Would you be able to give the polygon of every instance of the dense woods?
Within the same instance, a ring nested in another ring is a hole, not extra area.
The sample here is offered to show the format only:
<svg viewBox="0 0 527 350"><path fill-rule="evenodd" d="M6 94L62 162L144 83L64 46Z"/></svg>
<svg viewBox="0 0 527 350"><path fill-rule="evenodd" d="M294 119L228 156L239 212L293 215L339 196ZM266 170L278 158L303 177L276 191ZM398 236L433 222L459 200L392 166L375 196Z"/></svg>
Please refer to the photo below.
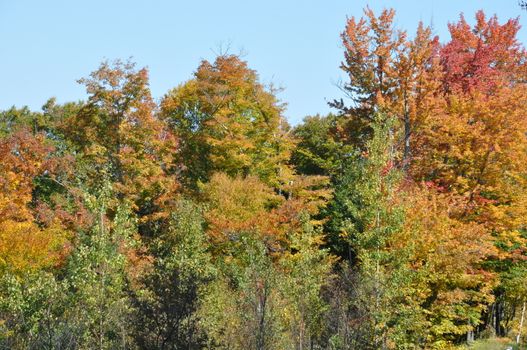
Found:
<svg viewBox="0 0 527 350"><path fill-rule="evenodd" d="M79 83L86 87L88 100L59 104L52 98L38 112L16 107L0 112L0 349L312 349L453 349L480 338L507 337L525 343L527 287L527 52L517 38L519 20L502 21L478 11L472 26L463 16L449 24L450 38L439 38L421 22L411 34L394 27L395 11L387 9L378 14L367 8L361 18L349 17L341 35L346 98L332 100L333 114L308 116L293 128L283 116L284 104L242 57L226 54L199 63L191 79L176 86L157 102L150 95L148 70L127 61L106 62Z"/></svg>

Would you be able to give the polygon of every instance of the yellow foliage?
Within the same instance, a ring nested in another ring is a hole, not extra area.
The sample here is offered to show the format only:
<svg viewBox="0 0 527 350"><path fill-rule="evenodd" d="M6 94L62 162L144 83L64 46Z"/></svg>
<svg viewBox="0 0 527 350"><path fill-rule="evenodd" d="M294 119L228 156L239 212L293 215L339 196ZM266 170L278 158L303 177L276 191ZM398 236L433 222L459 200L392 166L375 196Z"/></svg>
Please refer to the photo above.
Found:
<svg viewBox="0 0 527 350"><path fill-rule="evenodd" d="M0 273L7 271L16 274L29 271L53 266L59 263L66 251L67 233L58 226L41 229L33 223L29 221L19 222L10 220L0 222Z"/></svg>

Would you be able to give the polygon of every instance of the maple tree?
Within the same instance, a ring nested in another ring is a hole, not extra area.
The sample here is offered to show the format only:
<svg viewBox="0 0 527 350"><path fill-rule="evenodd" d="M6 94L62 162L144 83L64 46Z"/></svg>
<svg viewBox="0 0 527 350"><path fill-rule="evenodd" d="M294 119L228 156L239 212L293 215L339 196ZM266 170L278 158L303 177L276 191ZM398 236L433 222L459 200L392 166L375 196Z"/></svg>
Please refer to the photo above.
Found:
<svg viewBox="0 0 527 350"><path fill-rule="evenodd" d="M164 170L159 163L169 169L171 163L164 163L164 152L172 148L174 140L154 114L155 108L148 86L148 71L144 68L136 71L133 63L123 63L118 61L112 66L105 61L89 78L78 80L85 85L90 97L78 114L65 121L64 126L67 135L83 154L84 159L93 159L95 168L107 162L112 179L117 185L118 190L124 197L133 193L141 193L141 186L148 187L149 183L160 179Z"/></svg>
<svg viewBox="0 0 527 350"><path fill-rule="evenodd" d="M419 272L419 277L415 279L413 289L419 292L415 295L421 313L423 330L427 344L432 347L439 347L452 342L458 337L470 332L479 324L481 315L493 300L492 290L496 282L496 275L485 270L485 261L496 253L490 233L483 225L460 221L456 213L463 211L463 201L448 194L437 193L435 188L429 188L425 186L412 189L408 198L411 202L407 210L407 221L404 229L396 240L391 243L396 250L407 242L412 242L408 258L408 262L413 270Z"/></svg>
<svg viewBox="0 0 527 350"><path fill-rule="evenodd" d="M340 67L350 78L342 87L353 104L349 107L341 100L335 100L330 104L339 109L344 117L339 120L341 137L345 142L363 146L372 133L373 116L377 111L396 116L404 131L401 135L400 146L403 165L407 166L414 151L413 139L417 137L422 126L433 108L433 104L428 103L433 96L438 86L439 64L438 51L439 43L437 38L433 38L431 29L420 23L413 39L408 39L408 34L404 31L396 30L393 25L395 13L394 9L384 9L378 17L369 7L364 10L365 17L358 19L351 17L347 22L345 30L341 35L343 45L345 49L345 59Z"/></svg>
<svg viewBox="0 0 527 350"><path fill-rule="evenodd" d="M117 61L112 64L105 62L87 78L79 80L86 88L90 98L77 112L64 119L59 128L67 141L73 145L73 152L78 159L76 171L79 178L82 173L84 185L97 189L100 185L101 174L107 174L115 185L117 199L130 202L134 211L141 218L140 229L143 234L150 235L156 221L166 217L171 201L175 198L178 184L173 174L172 154L175 152L176 140L161 120L156 115L156 106L151 96L148 84L148 72L146 68L136 70L134 63Z"/></svg>
<svg viewBox="0 0 527 350"><path fill-rule="evenodd" d="M476 23L472 28L462 16L459 21L449 25L451 40L441 48L441 63L443 68L442 91L443 106L429 121L431 126L424 132L423 145L428 153L415 161L414 176L419 179L432 180L442 192L449 193L458 199L461 208L456 215L458 220L475 225L485 224L485 234L492 234L490 240L499 248L486 265L488 271L508 275L510 269L515 270L511 261L523 260L524 199L526 191L525 182L525 165L526 127L523 115L525 95L525 51L516 38L519 27L518 20L510 20L501 25L495 16L487 19L481 11L476 14ZM505 297L502 286L498 285L494 291L496 299L491 308L492 326L498 334L504 335L504 328L501 321Z"/></svg>
<svg viewBox="0 0 527 350"><path fill-rule="evenodd" d="M453 91L491 93L496 89L511 84L522 84L525 80L525 50L518 40L517 35L520 28L519 19L511 19L501 25L495 15L487 19L484 12L480 10L476 14L476 23L472 28L466 21L462 14L458 22L449 24L449 31L452 39L441 48L441 63L444 73L443 82L444 88L448 93Z"/></svg>
<svg viewBox="0 0 527 350"><path fill-rule="evenodd" d="M66 249L66 241L67 233L56 223L44 228L37 226L34 222L34 215L30 207L34 187L33 181L36 176L45 172L51 166L47 161L47 156L51 151L51 147L45 143L43 135L33 136L28 130L22 129L0 140L0 157L2 161L0 168L0 224L0 271L10 270L14 272L48 267L60 262L62 255Z"/></svg>
<svg viewBox="0 0 527 350"><path fill-rule="evenodd" d="M194 78L169 92L164 98L161 104L161 114L177 135L180 149L178 158L183 167L182 176L193 183L199 181L206 182L214 172L224 172L231 176L241 176L254 175L273 187L279 187L288 181L291 171L287 164L293 142L288 135L288 125L282 115L283 107L276 97L274 89L265 87L259 80L255 71L249 68L246 62L233 55L223 55L217 57L214 62L203 61L194 74Z"/></svg>

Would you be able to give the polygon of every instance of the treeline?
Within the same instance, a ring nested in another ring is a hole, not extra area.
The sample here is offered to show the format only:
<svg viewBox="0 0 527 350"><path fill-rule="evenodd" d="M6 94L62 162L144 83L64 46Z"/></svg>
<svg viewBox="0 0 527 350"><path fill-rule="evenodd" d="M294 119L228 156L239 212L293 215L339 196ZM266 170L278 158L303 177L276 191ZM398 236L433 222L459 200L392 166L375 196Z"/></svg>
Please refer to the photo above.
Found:
<svg viewBox="0 0 527 350"><path fill-rule="evenodd" d="M517 18L503 23L478 11L473 27L462 18L449 25L451 38L443 43L422 23L412 35L394 27L394 10L385 10L378 15L366 8L363 18L349 18L341 36L344 49L342 68L348 78L343 87L349 98L331 102L335 114L308 117L293 129L283 117L284 107L272 87L266 86L239 56L226 54L200 63L192 78L170 91L157 103L149 91L148 71L128 62L105 62L88 77L79 81L89 93L87 101L58 104L51 98L39 112L15 107L0 113L0 349L445 349L488 336L517 336L527 296L527 54L516 36L520 27Z"/></svg>

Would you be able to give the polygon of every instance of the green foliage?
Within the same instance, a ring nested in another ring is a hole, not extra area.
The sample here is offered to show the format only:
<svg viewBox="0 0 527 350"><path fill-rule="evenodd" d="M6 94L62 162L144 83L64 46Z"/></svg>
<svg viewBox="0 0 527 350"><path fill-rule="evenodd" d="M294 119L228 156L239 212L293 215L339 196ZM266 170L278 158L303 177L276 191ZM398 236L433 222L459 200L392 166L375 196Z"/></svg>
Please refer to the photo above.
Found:
<svg viewBox="0 0 527 350"><path fill-rule="evenodd" d="M297 349L308 349L314 344L321 344L324 325L324 316L328 310L328 306L322 295L322 289L330 284L334 259L330 255L328 250L321 248L323 242L321 228L315 228L310 222L310 218L306 213L302 213L300 219L302 226L301 230L291 235L290 251L280 260L279 264L281 272L280 285L281 293L286 303L282 311L284 320L289 333L293 341L293 347Z"/></svg>
<svg viewBox="0 0 527 350"><path fill-rule="evenodd" d="M350 151L336 135L338 126L338 117L332 114L325 116L318 115L304 118L303 123L297 126L293 130L293 134L299 140L292 154L291 160L296 170L302 174L311 175L335 175L339 173L342 168L346 153Z"/></svg>
<svg viewBox="0 0 527 350"><path fill-rule="evenodd" d="M120 251L121 247L127 244L128 237L123 235L126 231L126 227L122 227L122 213L118 212L112 232L105 227L103 222L98 222L98 228L89 235L83 237L71 256L66 267L67 278L65 282L70 292L68 303L75 311L76 319L72 320L79 333L79 340L83 345L96 344L100 349L126 348L130 340L131 327L129 324L131 309L127 296L127 283L125 269L126 258Z"/></svg>
<svg viewBox="0 0 527 350"><path fill-rule="evenodd" d="M240 232L236 239L232 240L223 255L216 261L219 271L219 276L208 288L201 311L204 326L210 337L209 348L232 349L263 349L306 348L321 343L321 332L323 328L323 316L326 311L326 304L322 298L321 289L329 283L333 261L326 250L319 248L322 243L320 233L309 223L309 216L303 213L301 217L302 227L298 232L291 232L291 242L290 251L281 257L274 256L264 244L256 238L259 236L249 232Z"/></svg>
<svg viewBox="0 0 527 350"><path fill-rule="evenodd" d="M126 259L123 252L131 243L131 234L135 229L135 223L129 209L125 205L118 208L113 221L109 221L104 215L108 200L112 193L108 186L96 197L88 196L86 200L90 209L100 215L89 232L79 233L78 242L68 258L63 269L56 276L44 270L20 276L4 274L0 285L1 345L12 349L40 348L54 349L61 348L87 349L95 346L100 349L130 348L130 328L129 324L131 307L127 297L127 278L125 272Z"/></svg>
<svg viewBox="0 0 527 350"><path fill-rule="evenodd" d="M366 151L355 156L348 164L337 183L338 188L333 201L328 208L330 219L328 226L332 233L331 241L334 247L338 247L342 256L348 259L350 265L344 263L342 278L350 278L350 282L344 282L341 292L335 292L335 296L349 298L349 302L343 302L335 306L336 324L341 323L331 341L336 348L358 347L372 349L390 348L396 344L398 348L410 347L418 341L418 319L420 318L418 304L412 301L412 283L416 275L408 266L409 252L407 247L392 249L393 242L402 230L405 216L404 207L399 203L401 174L393 166L394 152L393 154L394 125L392 120L377 116L373 125L373 136L366 146ZM349 321L358 323L350 332L341 332Z"/></svg>
<svg viewBox="0 0 527 350"><path fill-rule="evenodd" d="M54 276L47 272L28 273L22 277L4 274L0 282L0 349L54 349L71 348L76 342L76 336L74 326L72 322L74 315L69 312L66 301L66 293L61 284L57 282Z"/></svg>
<svg viewBox="0 0 527 350"><path fill-rule="evenodd" d="M141 280L142 287L135 294L133 300L135 307L135 323L137 327L134 332L134 337L141 348L150 349L201 349L206 342L206 335L200 327L200 320L197 314L206 286L214 277L215 272L206 249L204 227L204 223L200 208L191 202L182 200L177 203L169 221L169 226L156 237L150 244L150 251L154 260L151 270Z"/></svg>
<svg viewBox="0 0 527 350"><path fill-rule="evenodd" d="M256 239L250 234L241 234L238 239L231 244L230 254L223 257L223 261L218 262L220 270L220 276L209 288L201 312L204 326L211 338L209 347L220 349L257 349L262 350L283 348L283 341L278 316L280 308L277 286L278 280L277 272L264 244Z"/></svg>
<svg viewBox="0 0 527 350"><path fill-rule="evenodd" d="M392 212L392 207L396 194L396 187L402 175L394 168L393 139L393 121L384 122L383 117L377 117L374 127L374 138L368 142L366 152L357 152L347 159L345 168L342 173L336 180L334 197L326 210L326 216L330 218L326 225L329 243L342 256L351 261L360 260L360 254L384 246L392 233L401 225L403 218L402 213Z"/></svg>
<svg viewBox="0 0 527 350"><path fill-rule="evenodd" d="M32 112L28 107L16 108L14 106L9 109L0 112L0 137L4 137L22 128L27 128L35 134L43 130L47 122L41 113Z"/></svg>

